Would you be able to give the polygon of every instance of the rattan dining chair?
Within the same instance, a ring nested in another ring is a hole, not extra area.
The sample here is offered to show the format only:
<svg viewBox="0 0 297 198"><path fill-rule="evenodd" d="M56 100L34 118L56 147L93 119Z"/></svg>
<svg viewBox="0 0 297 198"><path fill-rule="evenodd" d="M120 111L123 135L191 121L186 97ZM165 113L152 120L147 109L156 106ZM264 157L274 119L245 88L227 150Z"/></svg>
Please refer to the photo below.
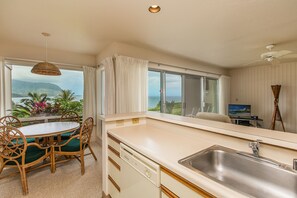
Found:
<svg viewBox="0 0 297 198"><path fill-rule="evenodd" d="M5 126L12 126L17 128L22 127L22 123L21 122L17 117L13 116L5 116L0 118L0 123Z"/></svg>
<svg viewBox="0 0 297 198"><path fill-rule="evenodd" d="M0 126L10 126L15 127L17 128L22 127L22 123L17 117L13 116L5 116L1 118L0 119ZM28 143L33 142L36 140L33 138L28 138L26 139Z"/></svg>
<svg viewBox="0 0 297 198"><path fill-rule="evenodd" d="M48 147L42 147L36 143L27 143L25 136L16 128L11 126L0 126L0 176L2 173L4 168L17 168L20 174L23 192L24 195L28 194L28 186L26 173L26 169L34 166L43 162L47 157L52 157L51 152L52 148ZM51 162L51 170L53 173L53 166ZM4 176L0 178L1 179L8 177Z"/></svg>
<svg viewBox="0 0 297 198"><path fill-rule="evenodd" d="M56 155L71 156L73 156L80 161L81 165L81 172L82 176L85 172L84 161L84 152L87 147L88 147L96 161L97 159L91 147L90 142L91 136L93 129L94 121L92 117L89 117L84 121L80 130L79 134L72 136L69 140L65 140L53 146L52 152L53 166L53 170L55 173L56 167L56 163L55 158L56 160Z"/></svg>
<svg viewBox="0 0 297 198"><path fill-rule="evenodd" d="M63 122L75 122L80 123L80 118L78 114L74 111L67 111L69 112L64 112L61 116L60 121ZM61 134L61 138L62 140L66 140L68 139L77 132L77 130L75 131Z"/></svg>

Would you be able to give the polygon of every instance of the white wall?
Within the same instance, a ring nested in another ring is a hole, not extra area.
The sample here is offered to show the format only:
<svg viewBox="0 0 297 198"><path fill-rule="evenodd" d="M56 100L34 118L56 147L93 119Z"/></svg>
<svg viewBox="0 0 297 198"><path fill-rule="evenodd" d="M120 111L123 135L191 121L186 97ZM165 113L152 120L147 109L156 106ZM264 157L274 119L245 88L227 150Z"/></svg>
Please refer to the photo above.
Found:
<svg viewBox="0 0 297 198"><path fill-rule="evenodd" d="M26 45L22 45L11 43L5 42L1 41L3 42L0 42L0 56L7 58L7 57L12 58L26 59L33 60L44 60L45 58L45 48L43 47L30 46ZM93 66L97 65L96 64L96 56L89 55L70 52L62 51L60 50L48 49L48 61L51 61L57 63L62 63L78 65Z"/></svg>
<svg viewBox="0 0 297 198"><path fill-rule="evenodd" d="M274 97L271 89L271 85L279 84L282 85L280 94L279 103L280 111L285 125L286 131L297 132L297 121L296 123L297 115L297 61L292 63L284 63L277 66L268 65L243 68L230 70L231 80L231 103L247 104L251 104L252 114L257 115L264 120L265 127L270 128L271 121L274 108ZM276 130L281 130L280 124L278 121Z"/></svg>
<svg viewBox="0 0 297 198"><path fill-rule="evenodd" d="M172 65L195 70L207 72L217 74L227 74L227 70L223 68L214 66L206 65L204 65L196 61L194 61L181 57L170 54L168 54L154 50L142 48L126 44L120 43L112 43L112 44L108 46L103 50L100 53L97 57L97 64L101 64L99 63L106 57L116 55L116 54L121 55L138 58L155 62Z"/></svg>

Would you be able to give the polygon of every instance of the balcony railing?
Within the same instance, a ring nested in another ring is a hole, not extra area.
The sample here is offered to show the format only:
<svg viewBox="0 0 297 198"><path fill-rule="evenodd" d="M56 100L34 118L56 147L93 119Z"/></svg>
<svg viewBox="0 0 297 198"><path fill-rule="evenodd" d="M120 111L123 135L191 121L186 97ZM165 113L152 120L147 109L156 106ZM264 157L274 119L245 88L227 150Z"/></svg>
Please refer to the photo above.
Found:
<svg viewBox="0 0 297 198"><path fill-rule="evenodd" d="M21 121L23 126L31 125L34 124L43 123L52 122L56 122L60 121L61 116L57 115L55 116L40 116L25 118L20 118L20 122ZM80 123L82 123L82 116L80 116Z"/></svg>

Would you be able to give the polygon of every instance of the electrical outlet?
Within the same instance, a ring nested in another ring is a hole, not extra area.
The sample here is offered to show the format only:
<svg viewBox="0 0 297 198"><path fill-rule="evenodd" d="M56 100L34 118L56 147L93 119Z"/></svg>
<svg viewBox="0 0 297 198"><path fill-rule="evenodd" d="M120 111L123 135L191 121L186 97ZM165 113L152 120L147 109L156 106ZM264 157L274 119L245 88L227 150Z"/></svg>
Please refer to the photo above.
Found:
<svg viewBox="0 0 297 198"><path fill-rule="evenodd" d="M133 118L132 120L132 124L138 124L139 122L139 118Z"/></svg>

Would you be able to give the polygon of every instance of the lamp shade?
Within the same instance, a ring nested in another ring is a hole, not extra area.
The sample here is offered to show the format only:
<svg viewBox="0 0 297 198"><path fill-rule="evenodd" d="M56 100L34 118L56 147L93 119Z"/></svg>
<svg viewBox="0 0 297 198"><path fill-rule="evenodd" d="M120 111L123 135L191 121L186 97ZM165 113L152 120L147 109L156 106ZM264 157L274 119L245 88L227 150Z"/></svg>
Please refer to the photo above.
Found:
<svg viewBox="0 0 297 198"><path fill-rule="evenodd" d="M46 62L41 62L34 65L34 66L31 71L31 72L36 74L43 75L57 76L61 75L61 73L59 69L56 65Z"/></svg>

